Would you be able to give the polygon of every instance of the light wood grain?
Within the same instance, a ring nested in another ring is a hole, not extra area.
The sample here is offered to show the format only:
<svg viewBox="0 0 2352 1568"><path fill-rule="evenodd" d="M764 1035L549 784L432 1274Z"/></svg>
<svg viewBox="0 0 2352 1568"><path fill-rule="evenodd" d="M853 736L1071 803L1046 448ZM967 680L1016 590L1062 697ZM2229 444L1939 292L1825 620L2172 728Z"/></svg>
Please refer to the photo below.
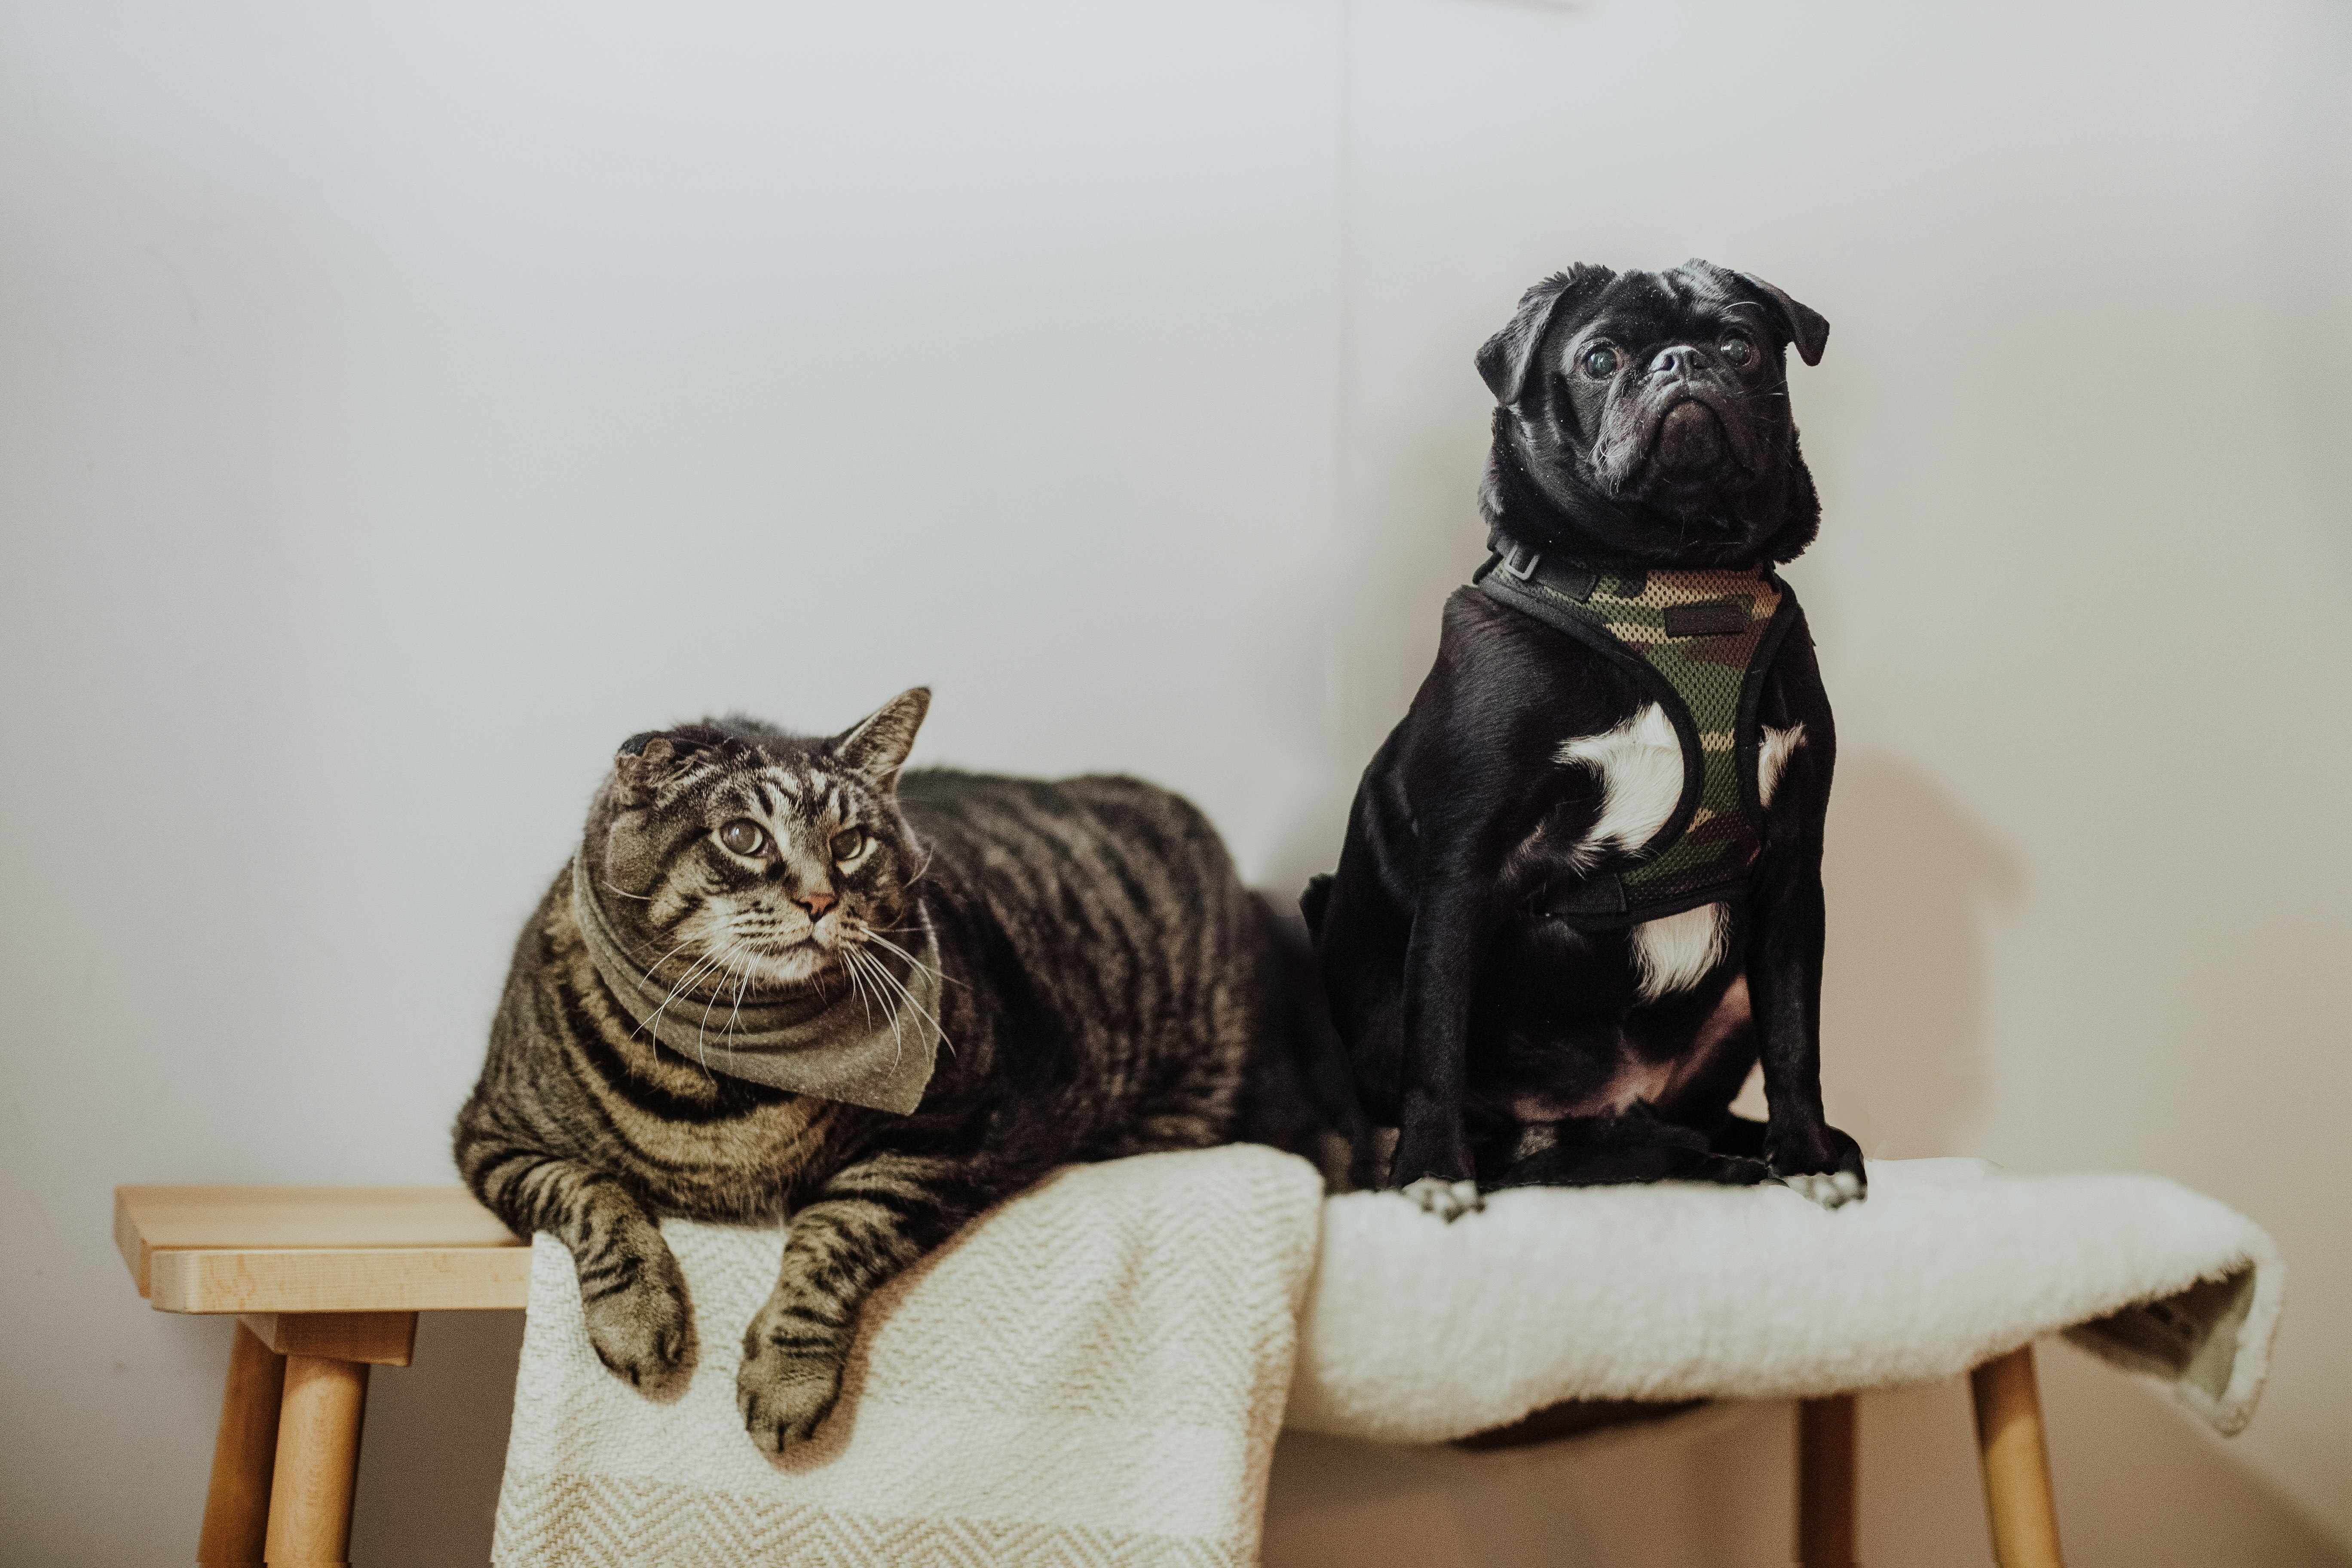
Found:
<svg viewBox="0 0 2352 1568"><path fill-rule="evenodd" d="M411 1364L417 1321L415 1311L352 1311L331 1312L241 1314L238 1322L278 1355L304 1355L402 1367Z"/></svg>
<svg viewBox="0 0 2352 1568"><path fill-rule="evenodd" d="M114 1227L116 1243L142 1295L152 1294L153 1259L171 1249L224 1250L293 1248L345 1250L365 1248L528 1250L459 1185L416 1187L247 1186L118 1186Z"/></svg>
<svg viewBox="0 0 2352 1568"><path fill-rule="evenodd" d="M1970 1377L1989 1520L1996 1563L2002 1568L2063 1568L2032 1345L2028 1345L1974 1369Z"/></svg>
<svg viewBox="0 0 2352 1568"><path fill-rule="evenodd" d="M234 1337L197 1554L198 1568L257 1568L262 1565L286 1363L264 1341L240 1324Z"/></svg>
<svg viewBox="0 0 2352 1568"><path fill-rule="evenodd" d="M296 1355L287 1360L265 1555L270 1568L345 1568L369 1372L367 1363Z"/></svg>
<svg viewBox="0 0 2352 1568"><path fill-rule="evenodd" d="M1856 1403L1852 1394L1800 1401L1798 1412L1798 1460L1796 1469L1795 1560L1800 1568L1854 1568L1856 1562Z"/></svg>
<svg viewBox="0 0 2352 1568"><path fill-rule="evenodd" d="M150 1305L159 1310L194 1313L292 1313L522 1309L528 1302L530 1254L525 1247L405 1248L161 1251L153 1255Z"/></svg>

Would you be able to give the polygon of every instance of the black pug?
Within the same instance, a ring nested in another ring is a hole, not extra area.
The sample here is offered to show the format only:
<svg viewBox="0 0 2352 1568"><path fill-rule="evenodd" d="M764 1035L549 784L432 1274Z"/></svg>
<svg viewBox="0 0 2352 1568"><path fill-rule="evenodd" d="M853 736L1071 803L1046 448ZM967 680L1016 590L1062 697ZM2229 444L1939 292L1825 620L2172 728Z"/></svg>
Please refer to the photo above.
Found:
<svg viewBox="0 0 2352 1568"><path fill-rule="evenodd" d="M1818 363L1829 328L1822 317L1761 280L1696 259L1664 273L1578 267L1533 287L1476 361L1499 405L1479 499L1495 555L1446 605L1436 664L1362 777L1336 876L1318 879L1302 902L1367 1110L1399 1132L1387 1181L1450 1219L1492 1187L1683 1180L1750 1184L1776 1177L1831 1207L1864 1192L1860 1149L1824 1120L1819 1079L1819 1005L1824 921L1820 869L1835 743L1830 709L1797 601L1773 573L1815 538L1820 506L1790 412L1784 352ZM1770 1116L1760 1125L1728 1110L1760 1053Z"/></svg>

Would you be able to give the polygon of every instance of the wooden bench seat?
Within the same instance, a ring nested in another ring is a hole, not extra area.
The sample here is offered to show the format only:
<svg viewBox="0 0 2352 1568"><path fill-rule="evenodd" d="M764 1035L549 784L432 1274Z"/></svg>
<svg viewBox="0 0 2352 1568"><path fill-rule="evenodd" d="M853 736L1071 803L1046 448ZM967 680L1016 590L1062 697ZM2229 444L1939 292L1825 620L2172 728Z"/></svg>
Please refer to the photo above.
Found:
<svg viewBox="0 0 2352 1568"><path fill-rule="evenodd" d="M128 1186L117 1188L114 1238L139 1290L157 1310L237 1316L198 1552L203 1568L345 1564L369 1372L373 1365L409 1365L420 1310L518 1310L528 1306L531 1251L458 1185L423 1187ZM2001 1568L2061 1568L2031 1346L1977 1367L1971 1380L1996 1558ZM1851 1394L1801 1402L1795 1558L1801 1568L1852 1568L1855 1540L1854 1407ZM1559 1406L1469 1442L1484 1447L1542 1441L1642 1413L1631 1407Z"/></svg>
<svg viewBox="0 0 2352 1568"><path fill-rule="evenodd" d="M116 1192L114 1238L139 1290L157 1310L238 1317L197 1556L204 1566L344 1563L370 1367L410 1364L419 1310L519 1310L527 1305L530 1250L458 1185L417 1187L121 1186Z"/></svg>

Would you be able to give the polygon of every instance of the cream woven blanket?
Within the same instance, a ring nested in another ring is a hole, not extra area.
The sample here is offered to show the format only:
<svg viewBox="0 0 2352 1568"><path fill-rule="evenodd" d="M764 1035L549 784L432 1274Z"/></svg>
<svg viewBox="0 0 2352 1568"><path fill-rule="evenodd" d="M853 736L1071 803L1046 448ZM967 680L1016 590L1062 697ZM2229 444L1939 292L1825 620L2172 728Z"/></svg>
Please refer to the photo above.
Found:
<svg viewBox="0 0 2352 1568"><path fill-rule="evenodd" d="M1449 1226L1391 1193L1325 1199L1304 1161L1239 1146L1073 1168L998 1210L869 1308L838 1409L803 1455L772 1467L742 1435L733 1405L736 1342L775 1274L781 1233L666 1225L693 1289L704 1359L680 1403L656 1406L604 1372L587 1345L570 1255L541 1237L494 1562L500 1568L790 1564L1234 1565L1255 1561L1271 1446L1278 1425L1383 1441L1434 1442L1489 1429L1564 1399L1786 1398L1940 1379L2054 1331L2151 1383L2221 1433L2241 1429L2257 1402L2283 1301L2284 1273L2268 1236L2224 1205L2155 1176L2110 1174L2008 1176L1973 1160L1872 1163L1869 1199L1827 1213L1787 1189L1671 1185L1503 1192Z"/></svg>
<svg viewBox="0 0 2352 1568"><path fill-rule="evenodd" d="M1299 1309L1316 1256L1322 1184L1307 1163L1262 1148L1243 1146L1069 1168L1009 1204L877 1296L866 1310L837 1409L806 1447L772 1463L745 1437L734 1404L741 1332L773 1285L784 1233L670 1222L663 1229L688 1279L701 1354L687 1390L674 1404L654 1405L604 1371L587 1344L572 1258L548 1236L536 1238L528 1325L493 1557L497 1568L740 1568L749 1564L1009 1563L1092 1568L1247 1564L1256 1560L1267 1471L1292 1371Z"/></svg>

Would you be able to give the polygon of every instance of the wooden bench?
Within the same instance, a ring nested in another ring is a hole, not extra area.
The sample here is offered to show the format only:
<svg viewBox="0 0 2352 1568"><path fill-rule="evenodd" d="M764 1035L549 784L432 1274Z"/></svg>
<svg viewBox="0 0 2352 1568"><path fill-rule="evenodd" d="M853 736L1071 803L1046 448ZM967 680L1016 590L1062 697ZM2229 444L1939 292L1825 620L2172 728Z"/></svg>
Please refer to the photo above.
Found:
<svg viewBox="0 0 2352 1568"><path fill-rule="evenodd" d="M310 1565L345 1563L367 1384L372 1366L410 1364L418 1311L523 1309L528 1300L530 1250L460 1187L127 1186L116 1189L115 1240L141 1293L157 1310L237 1317L197 1555L203 1565Z"/></svg>
<svg viewBox="0 0 2352 1568"><path fill-rule="evenodd" d="M520 1310L528 1304L530 1251L459 1186L440 1187L118 1187L115 1215L116 1241L141 1292L157 1310L237 1316L197 1557L203 1568L268 1564L289 1568L345 1563L367 1384L372 1365L409 1365L420 1310ZM1970 1374L1993 1545L2000 1568L2059 1568L2062 1563L2031 1346L1980 1365ZM1802 1568L1853 1568L1856 1533L1854 1399L1848 1394L1799 1403L1795 1562ZM1640 1415L1636 1406L1559 1405L1466 1443L1489 1447L1547 1440Z"/></svg>

